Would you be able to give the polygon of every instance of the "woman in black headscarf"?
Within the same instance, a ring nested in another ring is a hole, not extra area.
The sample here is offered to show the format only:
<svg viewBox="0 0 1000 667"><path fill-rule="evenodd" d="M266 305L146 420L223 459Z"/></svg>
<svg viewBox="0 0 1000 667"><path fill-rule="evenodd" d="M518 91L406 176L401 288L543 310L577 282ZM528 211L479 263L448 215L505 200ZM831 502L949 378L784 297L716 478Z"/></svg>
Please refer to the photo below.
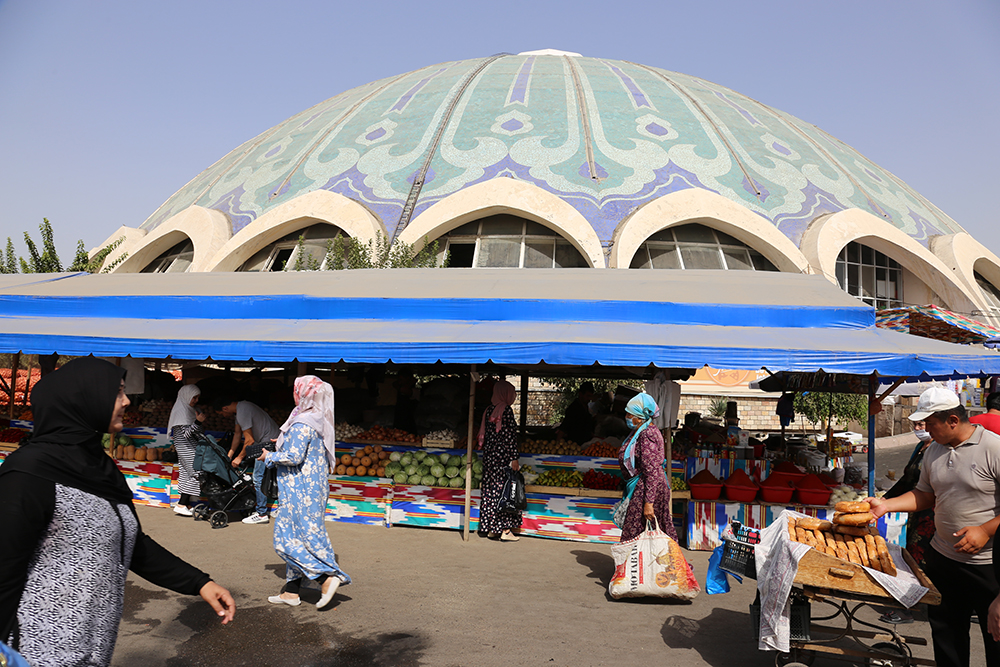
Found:
<svg viewBox="0 0 1000 667"><path fill-rule="evenodd" d="M235 606L231 594L202 572L170 553L142 532L126 480L101 445L102 433L119 433L128 399L124 393L124 370L105 361L89 357L74 360L39 381L31 393L35 429L16 451L9 455L0 469L0 638L18 649L31 664L104 666L110 664L123 607L125 580L129 569L153 583L183 594L200 594L217 612L224 624L232 620Z"/></svg>

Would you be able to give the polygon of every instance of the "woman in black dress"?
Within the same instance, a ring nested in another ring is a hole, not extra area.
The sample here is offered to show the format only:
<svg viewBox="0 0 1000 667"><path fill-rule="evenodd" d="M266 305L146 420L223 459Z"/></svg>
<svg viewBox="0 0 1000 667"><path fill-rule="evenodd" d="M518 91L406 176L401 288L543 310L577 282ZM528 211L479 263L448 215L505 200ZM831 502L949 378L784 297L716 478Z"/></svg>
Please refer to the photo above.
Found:
<svg viewBox="0 0 1000 667"><path fill-rule="evenodd" d="M500 514L498 508L504 485L508 478L508 469L518 470L517 426L511 406L516 396L516 390L508 381L502 381L494 385L492 403L485 410L479 432L479 443L482 450L483 472L481 488L480 521L478 531L480 535L503 541L516 541L520 539L512 531L520 528L522 521L521 512Z"/></svg>

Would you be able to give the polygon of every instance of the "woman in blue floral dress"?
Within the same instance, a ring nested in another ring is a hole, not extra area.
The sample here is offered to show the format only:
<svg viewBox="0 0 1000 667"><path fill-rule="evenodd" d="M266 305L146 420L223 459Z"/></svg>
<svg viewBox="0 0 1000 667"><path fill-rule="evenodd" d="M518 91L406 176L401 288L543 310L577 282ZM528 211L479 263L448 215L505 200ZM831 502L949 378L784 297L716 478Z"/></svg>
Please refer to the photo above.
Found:
<svg viewBox="0 0 1000 667"><path fill-rule="evenodd" d="M340 585L350 583L350 577L340 569L328 535L324 518L329 489L328 478L331 462L335 460L334 409L333 387L314 376L302 376L295 380L294 393L297 406L281 429L276 452L265 451L261 457L268 467L278 466L279 503L274 530L274 548L287 565L285 585L282 594L267 598L272 604L300 605L299 590L304 578L316 581L321 587L322 595L316 606L320 609L329 604Z"/></svg>

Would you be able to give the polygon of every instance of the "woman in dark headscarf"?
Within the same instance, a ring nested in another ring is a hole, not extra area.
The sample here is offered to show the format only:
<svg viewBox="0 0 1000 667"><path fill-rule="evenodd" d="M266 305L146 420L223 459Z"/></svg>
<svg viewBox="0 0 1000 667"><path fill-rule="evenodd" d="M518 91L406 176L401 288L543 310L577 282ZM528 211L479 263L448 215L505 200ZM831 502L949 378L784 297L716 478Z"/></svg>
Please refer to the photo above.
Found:
<svg viewBox="0 0 1000 667"><path fill-rule="evenodd" d="M124 393L124 370L105 361L90 357L73 360L38 382L31 394L35 421L33 433L0 467L0 593L0 637L19 650L31 664L101 666L110 664L123 607L125 580L129 569L153 583L183 594L200 594L226 623L233 619L234 600L227 590L211 581L210 577L167 551L142 532L126 480L101 445L102 433L119 433L128 399Z"/></svg>
<svg viewBox="0 0 1000 667"><path fill-rule="evenodd" d="M516 391L512 384L502 380L494 385L491 405L484 412L479 431L479 445L482 450L483 476L481 485L480 521L478 531L479 535L503 541L516 541L520 538L511 531L521 528L522 518L521 512L502 514L498 511L504 485L508 478L508 469L519 470L519 455L516 438L517 426L511 406L516 396Z"/></svg>

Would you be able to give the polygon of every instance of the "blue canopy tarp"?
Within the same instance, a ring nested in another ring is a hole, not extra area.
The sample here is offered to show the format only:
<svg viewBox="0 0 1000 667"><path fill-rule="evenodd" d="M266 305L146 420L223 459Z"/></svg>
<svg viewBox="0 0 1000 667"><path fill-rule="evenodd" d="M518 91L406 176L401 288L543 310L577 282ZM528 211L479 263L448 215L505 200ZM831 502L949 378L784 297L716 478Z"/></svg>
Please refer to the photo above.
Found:
<svg viewBox="0 0 1000 667"><path fill-rule="evenodd" d="M616 270L402 269L283 273L227 273L0 276L0 349L36 354L126 356L156 358L277 361L286 360L363 363L470 363L685 367L713 367L892 375L1000 374L1000 353L875 329L875 312L822 277L773 272Z"/></svg>

